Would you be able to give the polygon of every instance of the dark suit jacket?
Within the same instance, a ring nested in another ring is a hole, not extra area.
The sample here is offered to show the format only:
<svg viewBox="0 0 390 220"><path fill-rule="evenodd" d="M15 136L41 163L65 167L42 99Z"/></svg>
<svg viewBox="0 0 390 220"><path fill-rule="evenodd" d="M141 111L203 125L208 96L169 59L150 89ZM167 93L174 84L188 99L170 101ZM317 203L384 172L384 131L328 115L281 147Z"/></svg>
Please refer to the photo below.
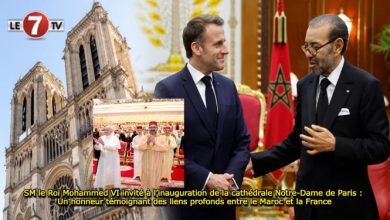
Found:
<svg viewBox="0 0 390 220"><path fill-rule="evenodd" d="M336 191L336 197L332 197L333 201L331 206L295 206L296 219L310 219L310 216L315 216L319 219L378 219L378 214L374 196L370 184L367 172L367 165L379 163L387 159L390 151L390 145L387 137L389 132L387 116L385 111L384 100L379 81L366 72L351 65L345 61L337 84L325 117L324 125L336 138L335 152L323 153L313 156L306 153L308 149L302 145L298 134L305 133L303 127L315 124L316 100L316 87L318 83L318 76L312 74L308 75L298 82L297 87L298 93L297 112L293 131L284 141L262 153L253 154L252 159L256 177L262 175L300 159L300 165L297 175L297 190L303 189L310 190L321 190L325 192L328 188ZM348 197L337 196L338 190L352 190L356 190L356 196ZM349 108L350 115L337 116L342 108Z"/></svg>
<svg viewBox="0 0 390 220"><path fill-rule="evenodd" d="M204 104L194 82L186 66L179 72L161 81L156 85L154 94L155 98L183 98L185 102L185 141L183 145L185 161L185 188L201 190L204 186L207 178L210 172L217 174L229 173L233 174L238 186L242 183L245 168L249 159L249 148L250 138L243 118L241 104L233 81L217 73L213 73L213 83L217 98L218 106L218 116L217 131L213 131L210 125L211 124ZM181 218L186 219L234 219L234 207L227 207L230 209L225 209L222 207L203 207L203 210L189 208L181 214Z"/></svg>
<svg viewBox="0 0 390 220"><path fill-rule="evenodd" d="M217 174L229 173L233 174L238 185L241 185L245 167L249 159L249 152L248 148L250 140L245 123L243 119L242 110L235 86L233 81L216 73L213 73L213 81L216 92L218 105L218 123L216 136L214 131L212 131L206 109L194 82L186 66L183 70L161 81L156 85L154 94L155 98L183 98L185 101L185 143L184 147L185 167L185 187L191 189L202 189L210 171Z"/></svg>

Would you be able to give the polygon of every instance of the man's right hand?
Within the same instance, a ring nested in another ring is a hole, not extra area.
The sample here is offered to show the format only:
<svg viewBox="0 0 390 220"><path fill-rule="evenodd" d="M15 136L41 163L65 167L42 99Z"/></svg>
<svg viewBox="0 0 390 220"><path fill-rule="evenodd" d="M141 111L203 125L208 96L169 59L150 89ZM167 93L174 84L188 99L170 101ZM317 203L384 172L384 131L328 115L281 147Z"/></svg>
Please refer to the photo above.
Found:
<svg viewBox="0 0 390 220"><path fill-rule="evenodd" d="M233 177L233 175L231 174L211 174L211 175L206 185L209 190L224 190L228 191L233 190L232 185L231 186L229 179L230 181Z"/></svg>

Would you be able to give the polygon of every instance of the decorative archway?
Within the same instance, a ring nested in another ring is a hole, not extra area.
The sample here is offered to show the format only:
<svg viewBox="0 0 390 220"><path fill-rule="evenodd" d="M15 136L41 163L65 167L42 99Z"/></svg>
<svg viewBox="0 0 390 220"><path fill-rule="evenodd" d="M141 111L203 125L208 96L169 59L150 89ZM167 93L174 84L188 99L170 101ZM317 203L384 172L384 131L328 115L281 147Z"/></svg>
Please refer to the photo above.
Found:
<svg viewBox="0 0 390 220"><path fill-rule="evenodd" d="M50 189L55 190L74 189L74 185L73 176L72 170L68 163L61 163L48 174L45 183L46 192ZM46 219L55 219L64 220L69 218L73 216L74 212L74 208L71 204L67 205L62 205L60 206L55 203L58 198L51 197L53 198L46 198L46 204L45 208L46 208L45 212L47 217Z"/></svg>

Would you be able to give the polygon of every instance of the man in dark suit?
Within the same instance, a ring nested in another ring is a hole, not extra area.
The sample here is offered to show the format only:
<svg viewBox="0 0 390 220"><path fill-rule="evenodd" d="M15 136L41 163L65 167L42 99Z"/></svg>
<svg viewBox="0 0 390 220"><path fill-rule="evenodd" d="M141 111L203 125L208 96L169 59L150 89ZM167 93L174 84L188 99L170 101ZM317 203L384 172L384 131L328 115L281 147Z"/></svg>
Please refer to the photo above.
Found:
<svg viewBox="0 0 390 220"><path fill-rule="evenodd" d="M185 98L185 142L184 146L185 162L185 189L228 190L236 189L241 185L245 167L249 159L249 152L248 148L250 140L245 123L243 119L241 104L233 81L215 72L223 69L225 62L224 57L229 53L225 43L225 37L223 29L223 19L218 16L202 15L189 21L183 32L183 40L189 62L181 71L161 81L155 86L155 98ZM216 207L185 207L181 214L181 219L235 219L235 207Z"/></svg>
<svg viewBox="0 0 390 220"><path fill-rule="evenodd" d="M303 205L295 205L295 220L308 219L358 219L371 220L378 219L378 213L373 192L371 188L367 172L367 165L383 162L389 157L390 145L387 137L389 133L383 98L379 81L370 74L353 66L343 59L343 55L347 47L348 31L344 22L336 15L325 14L317 17L310 21L302 49L308 60L310 73L298 82L297 112L293 131L285 140L261 153L256 153L251 156L251 162L248 167L253 167L255 176L262 175L300 159L300 165L297 175L296 192L323 191L324 196L318 199L331 199L331 205L314 205L301 194ZM329 189L335 191L336 196L326 198L325 193Z"/></svg>

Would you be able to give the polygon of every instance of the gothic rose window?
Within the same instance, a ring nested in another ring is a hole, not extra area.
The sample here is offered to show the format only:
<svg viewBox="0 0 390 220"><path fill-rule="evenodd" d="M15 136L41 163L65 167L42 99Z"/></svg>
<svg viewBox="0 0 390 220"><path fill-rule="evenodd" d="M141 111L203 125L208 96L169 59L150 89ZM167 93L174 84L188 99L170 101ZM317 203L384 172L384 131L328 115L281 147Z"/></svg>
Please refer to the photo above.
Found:
<svg viewBox="0 0 390 220"><path fill-rule="evenodd" d="M56 204L56 200L59 199L69 199L67 198L62 196L57 198L54 197L50 198L50 213L51 219L65 220L73 216L74 212L74 208L69 202L69 205L62 205L60 206ZM61 191L65 189L70 189L70 190L74 189L73 178L68 175L59 178L56 182L52 188L57 191Z"/></svg>

